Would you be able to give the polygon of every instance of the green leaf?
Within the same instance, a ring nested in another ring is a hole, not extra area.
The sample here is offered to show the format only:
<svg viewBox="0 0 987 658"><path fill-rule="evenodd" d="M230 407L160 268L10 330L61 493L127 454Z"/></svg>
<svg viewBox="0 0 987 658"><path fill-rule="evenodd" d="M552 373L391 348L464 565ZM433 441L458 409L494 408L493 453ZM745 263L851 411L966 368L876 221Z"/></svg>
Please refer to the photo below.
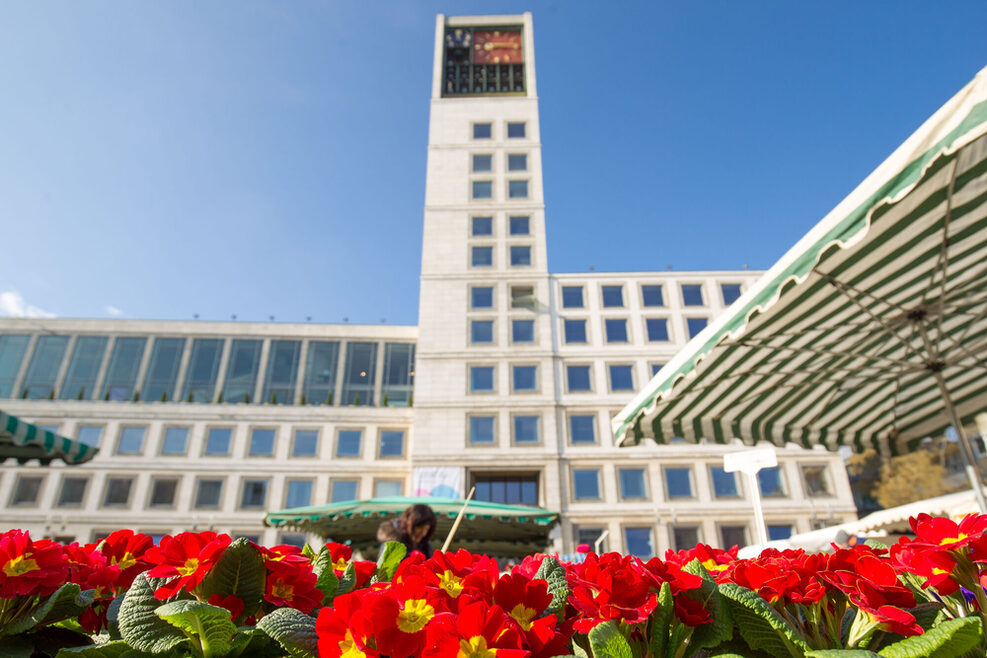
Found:
<svg viewBox="0 0 987 658"><path fill-rule="evenodd" d="M356 577L355 564L351 561L345 569L343 575L339 579L339 584L335 596L347 593L353 590L356 584Z"/></svg>
<svg viewBox="0 0 987 658"><path fill-rule="evenodd" d="M595 626L588 634L590 644L594 658L632 658L632 650L626 639L620 632L616 623L612 621L606 621Z"/></svg>
<svg viewBox="0 0 987 658"><path fill-rule="evenodd" d="M982 623L978 617L968 617L946 621L920 635L913 636L884 647L878 654L885 658L953 658L961 655L980 643L982 635Z"/></svg>
<svg viewBox="0 0 987 658"><path fill-rule="evenodd" d="M214 594L224 597L234 594L244 602L244 609L239 619L243 619L255 613L259 607L263 597L267 572L263 557L257 548L247 539L242 537L233 541L226 549L197 589L200 599L207 600Z"/></svg>
<svg viewBox="0 0 987 658"><path fill-rule="evenodd" d="M825 650L817 650L806 652L806 658L880 658L879 654L863 649L827 649Z"/></svg>
<svg viewBox="0 0 987 658"><path fill-rule="evenodd" d="M589 652L578 642L588 642L584 635L575 635L572 640L572 644L573 654L578 658L590 658Z"/></svg>
<svg viewBox="0 0 987 658"><path fill-rule="evenodd" d="M318 640L315 628L316 619L293 608L280 608L264 616L257 624L257 628L261 629L280 644L292 658L316 658L318 651Z"/></svg>
<svg viewBox="0 0 987 658"><path fill-rule="evenodd" d="M657 658L663 658L666 654L669 638L669 628L674 612L674 602L668 582L663 582L659 593L657 606L650 616L649 631L650 653Z"/></svg>
<svg viewBox="0 0 987 658"><path fill-rule="evenodd" d="M726 583L719 586L720 593L729 600L733 618L741 635L750 648L764 651L776 657L789 656L801 658L809 648L796 630L785 620L760 596L756 592L732 583Z"/></svg>
<svg viewBox="0 0 987 658"><path fill-rule="evenodd" d="M124 598L122 594L112 600L107 609L107 631L111 640L117 640L122 639L119 629L119 616L120 608Z"/></svg>
<svg viewBox="0 0 987 658"><path fill-rule="evenodd" d="M312 565L313 571L318 578L316 586L324 594L323 605L330 605L334 597L339 586L339 581L334 572L331 553L328 547L323 547L315 558Z"/></svg>
<svg viewBox="0 0 987 658"><path fill-rule="evenodd" d="M250 658L275 657L282 657L284 653L279 645L269 636L261 630L255 627L242 626L238 629L238 633L234 636L232 648L228 656L246 656Z"/></svg>
<svg viewBox="0 0 987 658"><path fill-rule="evenodd" d="M61 649L56 655L56 658L119 658L125 653L133 650L123 640L116 640L101 645L66 648Z"/></svg>
<svg viewBox="0 0 987 658"><path fill-rule="evenodd" d="M696 559L689 563L683 570L702 577L702 601L713 620L709 623L703 624L695 628L689 646L698 649L716 647L733 636L733 621L729 605L720 592L717 584L707 569ZM696 592L690 592L689 597L696 598Z"/></svg>
<svg viewBox="0 0 987 658"><path fill-rule="evenodd" d="M548 591L553 597L552 602L544 614L555 614L560 617L564 612L566 604L570 595L570 590L566 576L566 570L557 559L546 555L533 578L542 579L548 583Z"/></svg>
<svg viewBox="0 0 987 658"><path fill-rule="evenodd" d="M157 654L163 653L188 640L184 633L156 615L154 611L164 603L154 597L154 591L166 583L169 579L149 579L146 572L138 575L125 596L120 608L119 617L119 627L121 635L128 645L137 650Z"/></svg>
<svg viewBox="0 0 987 658"><path fill-rule="evenodd" d="M155 614L173 626L197 637L205 657L226 655L232 647L231 641L237 630L231 619L231 614L227 609L194 600L182 600L165 604L155 610Z"/></svg>
<svg viewBox="0 0 987 658"><path fill-rule="evenodd" d="M5 658L31 658L34 652L34 643L25 637L22 636L18 637L4 637L0 642L0 649L3 650Z"/></svg>
<svg viewBox="0 0 987 658"><path fill-rule="evenodd" d="M370 583L383 582L390 582L395 572L407 553L407 549L402 542L388 541L378 557L376 569Z"/></svg>
<svg viewBox="0 0 987 658"><path fill-rule="evenodd" d="M94 598L94 590L81 591L80 586L74 583L66 583L53 593L38 606L8 624L0 632L0 636L8 634L12 635L22 633L31 629L47 625L69 617L76 617L92 605Z"/></svg>
<svg viewBox="0 0 987 658"><path fill-rule="evenodd" d="M317 555L313 548L306 542L302 548L302 554L308 558L311 562L315 559Z"/></svg>

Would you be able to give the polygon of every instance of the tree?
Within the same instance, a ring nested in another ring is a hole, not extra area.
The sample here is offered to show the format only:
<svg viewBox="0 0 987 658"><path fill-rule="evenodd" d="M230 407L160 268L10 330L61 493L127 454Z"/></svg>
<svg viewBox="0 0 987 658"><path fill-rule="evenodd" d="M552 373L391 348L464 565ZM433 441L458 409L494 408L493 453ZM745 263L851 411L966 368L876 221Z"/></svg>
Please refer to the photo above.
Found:
<svg viewBox="0 0 987 658"><path fill-rule="evenodd" d="M893 507L957 491L957 487L949 485L945 480L947 476L946 469L934 453L926 450L919 450L914 452L891 459L882 466L881 479L875 489L875 496L880 504L886 508Z"/></svg>

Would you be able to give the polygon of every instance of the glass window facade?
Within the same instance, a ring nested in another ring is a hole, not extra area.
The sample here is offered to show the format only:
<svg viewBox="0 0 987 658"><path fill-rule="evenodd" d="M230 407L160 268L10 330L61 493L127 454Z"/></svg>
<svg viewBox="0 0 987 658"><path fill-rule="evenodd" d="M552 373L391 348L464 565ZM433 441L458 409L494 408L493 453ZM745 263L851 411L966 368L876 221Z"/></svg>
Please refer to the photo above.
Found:
<svg viewBox="0 0 987 658"><path fill-rule="evenodd" d="M263 401L273 404L292 404L294 400L301 348L301 341L275 340L271 342L267 365L267 369L262 397Z"/></svg>
<svg viewBox="0 0 987 658"><path fill-rule="evenodd" d="M655 555L652 529L647 527L629 527L624 529L624 548L626 553L644 559L649 559Z"/></svg>
<svg viewBox="0 0 987 658"><path fill-rule="evenodd" d="M806 494L811 497L824 497L832 495L829 485L826 466L822 465L802 465L801 468Z"/></svg>
<svg viewBox="0 0 987 658"><path fill-rule="evenodd" d="M587 343L586 325L586 321L581 319L563 319L564 338L566 343Z"/></svg>
<svg viewBox="0 0 987 658"><path fill-rule="evenodd" d="M663 318L647 318L645 321L648 341L655 342L665 342L669 340L667 323L667 319Z"/></svg>
<svg viewBox="0 0 987 658"><path fill-rule="evenodd" d="M704 301L702 287L700 284L684 284L681 286L683 301L684 306L704 306Z"/></svg>
<svg viewBox="0 0 987 658"><path fill-rule="evenodd" d="M77 428L77 439L81 442L92 446L99 447L104 427L95 425L84 425Z"/></svg>
<svg viewBox="0 0 987 658"><path fill-rule="evenodd" d="M102 364L108 340L105 336L80 336L76 339L65 378L59 395L60 399L92 399L94 392L97 378ZM2 356L0 354L0 397L2 397L2 379L3 375Z"/></svg>
<svg viewBox="0 0 987 658"><path fill-rule="evenodd" d="M663 471L666 487L666 494L669 499L691 498L693 497L691 469L687 467L665 467Z"/></svg>
<svg viewBox="0 0 987 658"><path fill-rule="evenodd" d="M527 154L508 154L508 171L527 171Z"/></svg>
<svg viewBox="0 0 987 658"><path fill-rule="evenodd" d="M12 505L32 506L37 505L43 481L43 476L35 476L21 475L18 479L11 501Z"/></svg>
<svg viewBox="0 0 987 658"><path fill-rule="evenodd" d="M698 526L690 525L677 525L672 527L672 546L675 551L694 549L699 542L699 530Z"/></svg>
<svg viewBox="0 0 987 658"><path fill-rule="evenodd" d="M237 339L232 341L230 354L223 391L223 399L227 402L254 402L255 390L263 341L252 339Z"/></svg>
<svg viewBox="0 0 987 658"><path fill-rule="evenodd" d="M380 433L380 440L379 457L403 457L405 432L400 430L382 430Z"/></svg>
<svg viewBox="0 0 987 658"><path fill-rule="evenodd" d="M742 547L748 545L747 534L747 527L744 525L722 525L719 527L720 539L720 545L726 549L732 548L734 546Z"/></svg>
<svg viewBox="0 0 987 658"><path fill-rule="evenodd" d="M538 506L538 476L534 474L528 475L484 475L476 474L474 478L474 485L476 486L475 499L481 501L508 504L514 504Z"/></svg>
<svg viewBox="0 0 987 658"><path fill-rule="evenodd" d="M7 398L15 397L14 388L29 341L31 337L24 335L0 335L0 397Z"/></svg>
<svg viewBox="0 0 987 658"><path fill-rule="evenodd" d="M157 478L152 481L149 503L149 507L174 507L178 484L178 480L173 478Z"/></svg>
<svg viewBox="0 0 987 658"><path fill-rule="evenodd" d="M377 344L352 342L347 344L342 393L342 403L348 405L373 405L376 382Z"/></svg>
<svg viewBox="0 0 987 658"><path fill-rule="evenodd" d="M492 181L472 181L472 199L492 199Z"/></svg>
<svg viewBox="0 0 987 658"><path fill-rule="evenodd" d="M507 138L524 138L526 135L526 124L523 122L509 122L507 125Z"/></svg>
<svg viewBox="0 0 987 658"><path fill-rule="evenodd" d="M584 415L569 415L570 442L574 444L591 444L596 442L595 421L595 416L590 414Z"/></svg>
<svg viewBox="0 0 987 658"><path fill-rule="evenodd" d="M358 486L359 482L355 480L332 479L330 487L330 502L335 503L349 501L358 499Z"/></svg>
<svg viewBox="0 0 987 658"><path fill-rule="evenodd" d="M495 416L469 416L469 442L472 444L493 444L495 441Z"/></svg>
<svg viewBox="0 0 987 658"><path fill-rule="evenodd" d="M129 400L134 396L138 373L147 339L143 337L118 337L114 343L102 395L104 399L115 401Z"/></svg>
<svg viewBox="0 0 987 658"><path fill-rule="evenodd" d="M156 338L153 343L151 356L141 393L142 399L150 401L160 400L164 401L174 399L178 372L184 350L185 338Z"/></svg>
<svg viewBox="0 0 987 658"><path fill-rule="evenodd" d="M632 365L611 365L608 367L610 378L610 386L612 391L619 391L634 390L633 373Z"/></svg>
<svg viewBox="0 0 987 658"><path fill-rule="evenodd" d="M567 390L571 392L592 391L591 385L590 366L586 365L570 365L566 367L567 386Z"/></svg>
<svg viewBox="0 0 987 658"><path fill-rule="evenodd" d="M133 478L113 477L107 478L103 502L104 506L128 506L130 501L130 496L133 483Z"/></svg>
<svg viewBox="0 0 987 658"><path fill-rule="evenodd" d="M205 455L228 455L230 452L230 448L232 436L232 429L228 428L209 428L205 446Z"/></svg>
<svg viewBox="0 0 987 658"><path fill-rule="evenodd" d="M387 399L387 404L391 406L408 406L411 402L414 384L416 345L409 343L386 343L385 348L385 359L383 373L383 394Z"/></svg>
<svg viewBox="0 0 987 658"><path fill-rule="evenodd" d="M307 362L303 386L303 393L308 404L327 404L330 400L330 394L334 392L339 354L339 343L334 341L311 341L308 345Z"/></svg>
<svg viewBox="0 0 987 658"><path fill-rule="evenodd" d="M475 123L473 126L473 139L490 139L492 136L492 124L488 123Z"/></svg>
<svg viewBox="0 0 987 658"><path fill-rule="evenodd" d="M472 366L469 368L470 392L494 392L494 366Z"/></svg>
<svg viewBox="0 0 987 658"><path fill-rule="evenodd" d="M319 430L311 430L299 429L294 431L294 438L292 446L292 457L315 457L318 453Z"/></svg>
<svg viewBox="0 0 987 658"><path fill-rule="evenodd" d="M311 505L313 485L312 481L308 480L288 480L286 489L285 508L303 507Z"/></svg>
<svg viewBox="0 0 987 658"><path fill-rule="evenodd" d="M575 500L582 500L591 499L595 500L600 498L599 473L598 469L573 469L573 495Z"/></svg>
<svg viewBox="0 0 987 658"><path fill-rule="evenodd" d="M182 455L186 454L187 448L187 443L189 432L189 428L185 427L170 427L166 428L162 442L161 451L161 455Z"/></svg>
<svg viewBox="0 0 987 658"><path fill-rule="evenodd" d="M514 391L523 392L529 392L536 391L538 386L537 379L537 366L522 365L524 366L512 366L512 387Z"/></svg>
<svg viewBox="0 0 987 658"><path fill-rule="evenodd" d="M513 417L513 439L515 444L535 444L540 441L539 432L539 416L518 415Z"/></svg>
<svg viewBox="0 0 987 658"><path fill-rule="evenodd" d="M491 236L493 233L493 222L492 217L486 216L471 217L471 233L473 237L484 236Z"/></svg>
<svg viewBox="0 0 987 658"><path fill-rule="evenodd" d="M512 320L512 342L517 343L529 343L534 342L534 320Z"/></svg>
<svg viewBox="0 0 987 658"><path fill-rule="evenodd" d="M562 286L562 304L563 308L581 308L584 306L583 295L583 286Z"/></svg>
<svg viewBox="0 0 987 658"><path fill-rule="evenodd" d="M531 250L530 246L510 246L510 260L511 266L526 266L531 265Z"/></svg>
<svg viewBox="0 0 987 658"><path fill-rule="evenodd" d="M527 216L511 216L509 219L509 231L510 235L530 235L530 218Z"/></svg>
<svg viewBox="0 0 987 658"><path fill-rule="evenodd" d="M379 498L398 497L402 495L403 483L401 480L397 480L379 479L374 482L374 497Z"/></svg>
<svg viewBox="0 0 987 658"><path fill-rule="evenodd" d="M662 286L660 285L642 285L642 305L645 307L664 307Z"/></svg>
<svg viewBox="0 0 987 658"><path fill-rule="evenodd" d="M645 470L640 468L618 468L618 478L620 489L620 495L622 499L643 499L647 497L645 482Z"/></svg>
<svg viewBox="0 0 987 658"><path fill-rule="evenodd" d="M208 403L214 401L216 385L224 343L223 339L195 339L192 343L190 356L181 398L189 402Z"/></svg>
<svg viewBox="0 0 987 658"><path fill-rule="evenodd" d="M146 427L123 427L121 431L117 447L117 454L141 454L146 431Z"/></svg>
<svg viewBox="0 0 987 658"><path fill-rule="evenodd" d="M792 528L791 524L767 524L767 530L769 541L775 541L788 539L792 534Z"/></svg>
<svg viewBox="0 0 987 658"><path fill-rule="evenodd" d="M470 342L476 344L488 344L493 343L494 335L493 320L474 320L470 322Z"/></svg>
<svg viewBox="0 0 987 658"><path fill-rule="evenodd" d="M604 307L623 307L623 288L619 285L604 285L602 288L602 298Z"/></svg>
<svg viewBox="0 0 987 658"><path fill-rule="evenodd" d="M489 246L475 246L471 248L471 265L475 267L489 267L493 265L493 248Z"/></svg>
<svg viewBox="0 0 987 658"><path fill-rule="evenodd" d="M529 195L529 186L527 180L512 180L508 182L508 197L512 199L526 199Z"/></svg>
<svg viewBox="0 0 987 658"><path fill-rule="evenodd" d="M244 509L257 508L264 508L266 504L266 498L268 486L268 481L264 479L247 479L243 481L241 496L240 507Z"/></svg>
<svg viewBox="0 0 987 658"><path fill-rule="evenodd" d="M714 496L717 498L735 498L740 496L737 482L736 473L730 472L726 472L721 466L712 466L710 470Z"/></svg>
<svg viewBox="0 0 987 658"><path fill-rule="evenodd" d="M470 305L472 309L487 309L493 307L493 287L473 287L471 290L471 303Z"/></svg>
<svg viewBox="0 0 987 658"><path fill-rule="evenodd" d="M250 436L249 453L250 456L274 456L275 439L276 433L274 429L264 428L253 428Z"/></svg>
<svg viewBox="0 0 987 658"><path fill-rule="evenodd" d="M709 321L705 318L694 318L696 317L686 319L688 333L690 338L694 337L702 331L707 325Z"/></svg>
<svg viewBox="0 0 987 658"><path fill-rule="evenodd" d="M85 493L88 487L89 477L80 477L66 476L62 480L58 498L58 506L62 507L77 506L81 506L84 501Z"/></svg>
<svg viewBox="0 0 987 658"><path fill-rule="evenodd" d="M54 398L56 382L69 339L65 336L46 336L38 336L22 388L21 398L36 399Z"/></svg>
<svg viewBox="0 0 987 658"><path fill-rule="evenodd" d="M625 319L605 319L605 329L606 339L608 343L621 342L628 342L627 323Z"/></svg>
<svg viewBox="0 0 987 658"><path fill-rule="evenodd" d="M769 467L758 470L758 480L762 497L782 497L786 495L786 490L784 481L779 467Z"/></svg>
<svg viewBox="0 0 987 658"><path fill-rule="evenodd" d="M492 169L492 155L488 154L474 154L472 157L472 172L490 172Z"/></svg>
<svg viewBox="0 0 987 658"><path fill-rule="evenodd" d="M336 457L359 457L361 452L362 434L362 430L339 430L337 436Z"/></svg>
<svg viewBox="0 0 987 658"><path fill-rule="evenodd" d="M195 508L199 509L218 508L220 504L223 485L223 479L200 479L197 483L197 487L194 505Z"/></svg>
<svg viewBox="0 0 987 658"><path fill-rule="evenodd" d="M720 285L723 304L729 306L741 296L741 284L730 284L726 283Z"/></svg>

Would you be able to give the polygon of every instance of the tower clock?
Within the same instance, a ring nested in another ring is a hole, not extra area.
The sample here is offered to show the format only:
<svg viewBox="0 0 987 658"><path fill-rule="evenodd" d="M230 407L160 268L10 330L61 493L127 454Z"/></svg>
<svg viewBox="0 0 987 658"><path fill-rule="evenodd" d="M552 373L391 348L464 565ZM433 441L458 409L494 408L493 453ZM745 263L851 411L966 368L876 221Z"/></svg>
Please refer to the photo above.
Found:
<svg viewBox="0 0 987 658"><path fill-rule="evenodd" d="M524 70L524 51L522 29L518 26L486 27L446 27L444 47L445 74L443 96L523 95L525 91Z"/></svg>

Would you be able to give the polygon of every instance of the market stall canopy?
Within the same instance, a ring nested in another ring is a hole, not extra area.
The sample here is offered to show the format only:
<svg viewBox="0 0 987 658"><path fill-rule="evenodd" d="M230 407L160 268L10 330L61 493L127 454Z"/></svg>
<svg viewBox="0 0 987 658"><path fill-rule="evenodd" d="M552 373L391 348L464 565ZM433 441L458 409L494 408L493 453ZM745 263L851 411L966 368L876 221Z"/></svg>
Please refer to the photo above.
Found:
<svg viewBox="0 0 987 658"><path fill-rule="evenodd" d="M722 443L738 438L751 445L760 441L863 450L870 447L892 455L912 449L925 437L942 433L949 425L969 424L987 405L987 71L983 70L887 159L736 302L676 355L613 421L614 436L621 445L634 444L647 437L663 444L675 436L695 441L708 437Z"/></svg>
<svg viewBox="0 0 987 658"><path fill-rule="evenodd" d="M464 500L432 497L389 497L342 502L320 506L303 507L268 513L265 517L265 525L277 527L289 527L321 536L328 541L348 543L368 556L375 555L379 546L376 536L378 526L383 520L395 517L413 504L425 504L432 508L438 519L437 528L432 540L433 547L439 548L463 505ZM506 557L520 557L544 550L548 543L548 534L558 521L558 513L534 507L471 501L449 550L461 548L474 552Z"/></svg>
<svg viewBox="0 0 987 658"><path fill-rule="evenodd" d="M0 410L0 464L10 457L21 463L37 458L42 464L49 464L54 458L59 458L69 465L78 465L90 460L98 453L98 448L60 435L19 419Z"/></svg>

